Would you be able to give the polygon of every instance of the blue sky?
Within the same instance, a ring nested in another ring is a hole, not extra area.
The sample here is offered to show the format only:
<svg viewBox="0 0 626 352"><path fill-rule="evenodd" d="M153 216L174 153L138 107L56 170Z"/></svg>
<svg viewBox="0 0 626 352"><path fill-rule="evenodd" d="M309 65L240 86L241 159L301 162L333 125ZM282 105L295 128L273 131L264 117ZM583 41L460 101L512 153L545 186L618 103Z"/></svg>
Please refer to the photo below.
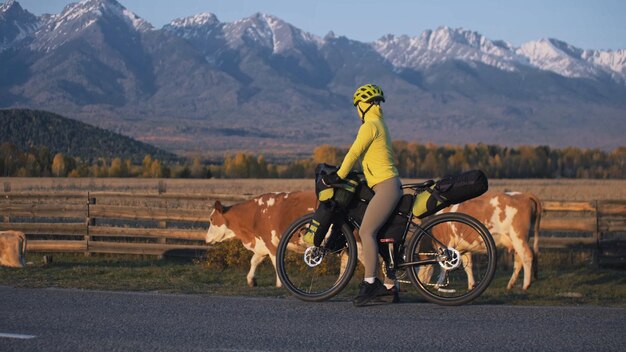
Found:
<svg viewBox="0 0 626 352"><path fill-rule="evenodd" d="M626 0L520 0L514 1L500 0L442 0L438 1L406 0L309 0L305 1L291 0L222 0L218 1L184 0L118 0L123 5L158 28L176 18L189 16L202 12L212 12L223 22L230 22L260 12L274 15L308 32L322 36L332 30L335 34L366 42L373 41L388 33L397 34L418 35L426 29L434 29L440 26L459 27L476 31L493 40L504 40L516 46L528 41L544 38L557 38L583 49L626 49ZM23 7L35 14L60 12L65 5L77 1L65 0L17 0Z"/></svg>

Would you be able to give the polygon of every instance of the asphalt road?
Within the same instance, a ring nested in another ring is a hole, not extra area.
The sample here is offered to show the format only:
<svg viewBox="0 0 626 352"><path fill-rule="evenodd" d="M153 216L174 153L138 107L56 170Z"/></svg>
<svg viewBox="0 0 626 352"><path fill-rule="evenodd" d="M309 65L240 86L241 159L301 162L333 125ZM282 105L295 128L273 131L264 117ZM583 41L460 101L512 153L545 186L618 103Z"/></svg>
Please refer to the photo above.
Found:
<svg viewBox="0 0 626 352"><path fill-rule="evenodd" d="M626 308L472 305L457 307L443 307L426 303L385 304L355 309L347 300L322 303L305 303L295 299L227 297L149 293L107 292L64 289L18 289L0 286L0 351L282 351L569 351L626 351Z"/></svg>

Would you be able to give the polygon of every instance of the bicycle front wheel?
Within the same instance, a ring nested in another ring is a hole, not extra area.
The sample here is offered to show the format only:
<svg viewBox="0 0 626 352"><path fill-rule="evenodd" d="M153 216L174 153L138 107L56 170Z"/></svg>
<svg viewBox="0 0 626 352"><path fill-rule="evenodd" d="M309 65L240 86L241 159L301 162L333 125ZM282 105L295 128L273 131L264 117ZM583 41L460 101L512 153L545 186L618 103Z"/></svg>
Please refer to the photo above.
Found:
<svg viewBox="0 0 626 352"><path fill-rule="evenodd" d="M407 271L412 282L425 299L441 305L460 305L468 303L477 298L488 286L492 280L496 269L496 248L492 236L486 227L476 219L468 215L460 213L446 213L433 216L417 229L417 232L410 242L407 249L407 257L409 266Z"/></svg>
<svg viewBox="0 0 626 352"><path fill-rule="evenodd" d="M355 239L351 229L348 225L342 224L340 231L332 231L332 235L328 234L320 248L305 244L302 239L307 229L313 214L308 214L296 220L283 234L277 248L277 257L276 264L279 277L284 287L297 298L306 301L322 301L330 299L340 292L348 283L352 277L357 263L357 248Z"/></svg>

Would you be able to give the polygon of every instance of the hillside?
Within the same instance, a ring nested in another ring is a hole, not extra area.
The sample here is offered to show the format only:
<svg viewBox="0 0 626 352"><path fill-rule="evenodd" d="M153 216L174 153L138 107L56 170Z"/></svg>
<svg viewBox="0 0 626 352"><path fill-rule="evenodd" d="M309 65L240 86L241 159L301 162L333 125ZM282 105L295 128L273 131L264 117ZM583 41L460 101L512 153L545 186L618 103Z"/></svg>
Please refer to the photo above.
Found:
<svg viewBox="0 0 626 352"><path fill-rule="evenodd" d="M180 154L194 152L223 156L224 151L245 150L268 154L309 155L315 146L325 143L345 146L352 141L359 125L350 99L357 86L371 81L382 86L388 98L384 108L392 138L426 143L449 144L485 143L512 146L524 144L610 149L623 145L626 126L626 50L606 51L580 49L550 37L514 46L500 40L492 40L469 29L441 27L413 36L387 35L372 43L364 43L330 33L321 39L275 16L258 13L233 22L223 22L208 12L176 20L158 30L115 0L86 0L66 6L61 13L36 17L21 7L17 1L10 0L0 6L0 108L28 108L52 111Z"/></svg>
<svg viewBox="0 0 626 352"><path fill-rule="evenodd" d="M32 147L47 147L53 155L59 153L74 157L78 157L86 161L92 161L101 157L109 158L118 157L125 159L130 159L137 163L141 162L145 155L150 154L154 158L171 161L178 158L176 155L116 133L96 127L49 112L23 109L14 109L10 110L0 110L0 143L12 143L20 150L27 150Z"/></svg>

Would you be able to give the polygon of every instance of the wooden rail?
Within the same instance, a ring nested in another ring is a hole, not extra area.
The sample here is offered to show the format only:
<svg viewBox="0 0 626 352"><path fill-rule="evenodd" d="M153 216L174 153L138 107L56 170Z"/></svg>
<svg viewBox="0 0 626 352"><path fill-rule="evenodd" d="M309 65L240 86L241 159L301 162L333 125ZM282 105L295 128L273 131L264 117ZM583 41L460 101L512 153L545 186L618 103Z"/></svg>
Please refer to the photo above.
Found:
<svg viewBox="0 0 626 352"><path fill-rule="evenodd" d="M38 252L72 252L161 255L173 252L194 252L201 253L209 248L204 242L208 225L208 221L213 201L219 199L226 204L247 199L247 196L218 194L201 195L195 194L168 194L109 192L44 192L22 193L5 192L0 194L0 230L16 230L24 232L28 235L27 250ZM170 227L174 221L178 227Z"/></svg>
<svg viewBox="0 0 626 352"><path fill-rule="evenodd" d="M0 230L16 230L25 232L29 236L28 251L55 252L117 253L162 255L169 252L184 250L199 251L209 249L204 241L212 204L217 199L229 204L251 198L245 195L219 194L133 193L121 192L37 192L27 193L5 192L0 194ZM613 243L624 243L626 230L626 201L598 201L584 202L546 201L542 203L544 212L541 222L540 248L588 248L596 250L600 253L614 251ZM549 236L550 232L567 233L567 237Z"/></svg>
<svg viewBox="0 0 626 352"><path fill-rule="evenodd" d="M564 202L550 201L542 202L544 212L544 219L542 217L540 230L543 234L540 238L541 247L548 248L593 248L597 262L601 264L626 264L626 200L612 200L610 201L575 202ZM584 233L584 236L574 237L546 237L544 233L548 231L563 232ZM571 216L561 216L567 214Z"/></svg>

